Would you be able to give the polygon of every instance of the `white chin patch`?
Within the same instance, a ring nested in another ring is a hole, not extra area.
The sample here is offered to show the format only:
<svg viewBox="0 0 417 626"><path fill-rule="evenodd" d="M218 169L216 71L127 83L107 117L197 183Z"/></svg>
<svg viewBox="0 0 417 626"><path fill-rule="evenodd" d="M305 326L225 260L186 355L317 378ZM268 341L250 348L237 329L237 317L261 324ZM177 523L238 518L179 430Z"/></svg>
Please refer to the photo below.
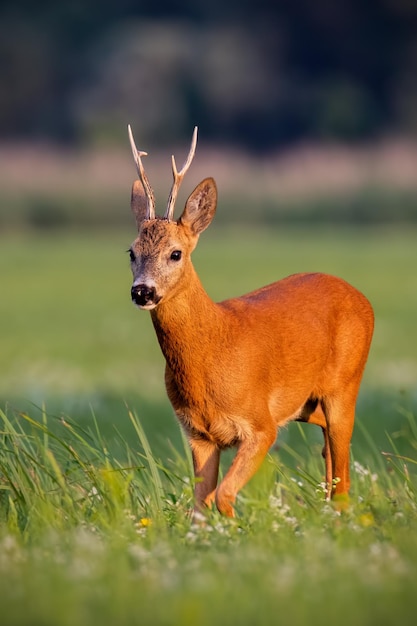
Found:
<svg viewBox="0 0 417 626"><path fill-rule="evenodd" d="M150 303L143 305L139 305L135 303L134 303L136 307L142 310L149 310L147 311L153 310L156 306L156 304L154 303Z"/></svg>

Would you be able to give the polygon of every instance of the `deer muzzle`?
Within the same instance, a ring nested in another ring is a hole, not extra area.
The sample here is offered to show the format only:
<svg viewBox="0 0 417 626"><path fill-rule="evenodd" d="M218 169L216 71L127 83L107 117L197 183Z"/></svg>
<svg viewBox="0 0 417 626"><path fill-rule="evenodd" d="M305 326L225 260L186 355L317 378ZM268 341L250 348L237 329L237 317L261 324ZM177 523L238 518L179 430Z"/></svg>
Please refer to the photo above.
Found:
<svg viewBox="0 0 417 626"><path fill-rule="evenodd" d="M134 284L131 289L131 296L133 303L142 308L153 308L157 305L157 300L155 287L144 284L140 284L136 285Z"/></svg>

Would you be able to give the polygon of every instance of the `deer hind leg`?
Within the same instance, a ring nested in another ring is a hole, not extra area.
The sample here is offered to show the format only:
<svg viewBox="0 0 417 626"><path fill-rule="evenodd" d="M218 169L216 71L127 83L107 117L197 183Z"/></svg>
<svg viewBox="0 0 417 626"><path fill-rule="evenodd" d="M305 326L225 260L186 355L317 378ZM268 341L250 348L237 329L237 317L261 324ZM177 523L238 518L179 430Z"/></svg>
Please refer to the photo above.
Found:
<svg viewBox="0 0 417 626"><path fill-rule="evenodd" d="M276 431L274 427L270 432L252 433L252 436L242 441L239 446L238 450L231 466L218 487L216 493L216 504L219 512L229 517L234 517L234 504L238 492L249 480L257 471L265 457L269 449L274 443L276 436Z"/></svg>
<svg viewBox="0 0 417 626"><path fill-rule="evenodd" d="M326 500L330 500L332 491L333 473L331 451L326 418L321 403L317 400L309 400L304 407L299 420L316 425L321 427L324 439L324 446L322 450L322 455L325 461L325 486Z"/></svg>
<svg viewBox="0 0 417 626"><path fill-rule="evenodd" d="M324 444L322 455L325 459L326 477L326 499L330 501L331 497L347 495L350 487L350 474L349 467L350 443L353 430L357 389L352 392L346 392L339 397L327 398L316 405L311 413L304 412L302 416L303 421L320 426L323 432Z"/></svg>
<svg viewBox="0 0 417 626"><path fill-rule="evenodd" d="M327 427L325 438L325 446L326 454L331 460L332 469L331 496L334 497L347 496L350 486L350 445L354 423L356 397L357 393L355 389L355 393L345 393L339 396L331 398L326 398L324 405L324 412L326 417Z"/></svg>
<svg viewBox="0 0 417 626"><path fill-rule="evenodd" d="M325 461L325 495L327 501L331 499L333 483L333 468L331 452L329 436L328 427L322 427L322 429L324 440L324 446L322 451L322 455Z"/></svg>

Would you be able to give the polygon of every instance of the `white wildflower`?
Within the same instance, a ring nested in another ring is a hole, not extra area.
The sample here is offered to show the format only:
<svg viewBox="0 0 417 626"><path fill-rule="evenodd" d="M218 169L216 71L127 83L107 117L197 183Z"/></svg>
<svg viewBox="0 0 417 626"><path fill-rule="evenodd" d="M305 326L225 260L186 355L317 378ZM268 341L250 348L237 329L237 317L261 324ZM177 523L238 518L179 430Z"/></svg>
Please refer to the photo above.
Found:
<svg viewBox="0 0 417 626"><path fill-rule="evenodd" d="M270 496L269 494L269 504L271 508L281 508L282 506L282 499L279 497L275 496L271 494Z"/></svg>
<svg viewBox="0 0 417 626"><path fill-rule="evenodd" d="M95 486L93 486L89 492L87 494L89 498L94 499L101 502L102 498L99 492Z"/></svg>
<svg viewBox="0 0 417 626"><path fill-rule="evenodd" d="M368 479L373 483L375 483L378 479L378 475L375 473L371 473L371 471L367 468L357 461L353 461L353 469L358 476L360 481L360 482L364 482L367 478Z"/></svg>

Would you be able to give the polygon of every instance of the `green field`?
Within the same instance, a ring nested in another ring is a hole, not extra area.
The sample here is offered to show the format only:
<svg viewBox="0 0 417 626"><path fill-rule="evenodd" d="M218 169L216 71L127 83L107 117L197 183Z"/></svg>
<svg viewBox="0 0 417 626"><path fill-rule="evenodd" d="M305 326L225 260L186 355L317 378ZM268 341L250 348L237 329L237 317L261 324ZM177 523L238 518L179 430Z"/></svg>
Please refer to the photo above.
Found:
<svg viewBox="0 0 417 626"><path fill-rule="evenodd" d="M62 625L205 624L414 624L416 611L417 545L417 232L409 229L233 229L222 230L214 225L201 239L193 259L207 289L214 300L236 295L296 271L323 271L342 276L363 291L374 305L376 316L375 336L359 399L352 451L351 508L341 516L322 500L321 433L313 426L293 424L283 431L259 473L242 492L237 502L238 519L229 521L211 512L204 524L192 525L187 515L192 491L189 455L163 390L163 363L148 315L130 304L130 276L127 249L135 232L54 235L12 234L0 239L0 280L2 299L0 310L0 433L0 583L2 591L1 624Z"/></svg>

